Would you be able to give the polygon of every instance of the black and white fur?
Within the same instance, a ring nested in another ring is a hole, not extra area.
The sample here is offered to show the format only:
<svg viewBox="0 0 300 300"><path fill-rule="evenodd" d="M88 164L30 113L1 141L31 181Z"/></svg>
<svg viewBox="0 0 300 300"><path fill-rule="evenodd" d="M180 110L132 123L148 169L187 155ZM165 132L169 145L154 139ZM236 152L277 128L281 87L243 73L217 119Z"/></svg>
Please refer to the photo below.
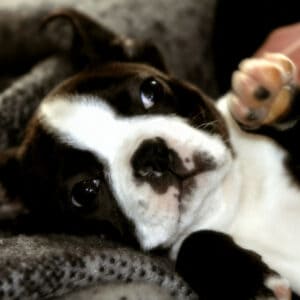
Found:
<svg viewBox="0 0 300 300"><path fill-rule="evenodd" d="M290 299L289 285L296 294L300 295L300 191L298 170L299 162L298 146L290 142L298 134L297 107L293 84L284 82L292 91L288 95L289 106L295 106L294 110L267 123L256 124L261 115L243 120L243 114L231 105L231 94L226 95L215 104L193 86L143 63L149 63L162 70L163 64L157 52L145 50L149 46L116 36L75 11L65 11L57 15L69 18L79 33L76 37L83 45L77 59L90 62L93 66L64 82L45 98L30 122L24 142L16 149L11 149L0 155L0 179L10 196L22 199L29 210L46 222L55 223L57 218L73 222L79 219L104 220L113 224L123 235L135 240L144 251L159 248L169 249L171 257L176 261L177 269L199 294L210 299ZM78 191L74 197L74 186L83 182L88 186L93 179L96 187L91 207L85 207L84 198L77 202ZM234 96L242 103L241 96L240 84L236 83Z"/></svg>

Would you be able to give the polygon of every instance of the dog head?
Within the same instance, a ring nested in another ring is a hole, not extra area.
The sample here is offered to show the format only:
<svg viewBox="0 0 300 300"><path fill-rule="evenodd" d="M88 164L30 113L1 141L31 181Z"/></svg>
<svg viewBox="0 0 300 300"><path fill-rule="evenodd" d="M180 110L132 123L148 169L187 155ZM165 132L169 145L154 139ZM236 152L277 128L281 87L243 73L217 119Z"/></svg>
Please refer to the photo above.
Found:
<svg viewBox="0 0 300 300"><path fill-rule="evenodd" d="M100 220L107 220L112 223L124 234L133 234L144 249L150 249L159 246L170 246L200 215L205 219L211 214L210 210L217 203L211 203L210 195L222 182L229 168L232 156L225 124L212 101L192 85L177 79L157 69L161 63L153 67L148 64L132 62L137 60L136 54L129 59L124 48L118 60L106 58L95 66L90 67L64 82L45 98L30 122L25 139L20 147L2 154L0 174L2 182L13 196L22 197L29 208L39 213L52 211ZM80 34L87 34L83 25L87 18L77 14L68 15L80 30ZM122 40L111 35L113 40L105 43L115 45L115 40ZM134 51L130 53L144 53L148 51ZM147 62L144 55L140 61Z"/></svg>

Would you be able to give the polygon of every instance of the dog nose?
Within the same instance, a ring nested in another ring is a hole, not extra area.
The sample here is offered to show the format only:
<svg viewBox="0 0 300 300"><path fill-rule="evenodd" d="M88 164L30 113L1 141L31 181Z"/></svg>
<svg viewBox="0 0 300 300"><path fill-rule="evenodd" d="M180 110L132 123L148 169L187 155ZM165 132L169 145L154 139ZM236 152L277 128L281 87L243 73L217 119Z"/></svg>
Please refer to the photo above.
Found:
<svg viewBox="0 0 300 300"><path fill-rule="evenodd" d="M172 152L168 148L164 140L158 137L157 138L144 140L138 148L134 154L131 160L132 167L134 171L135 176L140 177L160 177L166 172L170 169L170 165L172 160Z"/></svg>

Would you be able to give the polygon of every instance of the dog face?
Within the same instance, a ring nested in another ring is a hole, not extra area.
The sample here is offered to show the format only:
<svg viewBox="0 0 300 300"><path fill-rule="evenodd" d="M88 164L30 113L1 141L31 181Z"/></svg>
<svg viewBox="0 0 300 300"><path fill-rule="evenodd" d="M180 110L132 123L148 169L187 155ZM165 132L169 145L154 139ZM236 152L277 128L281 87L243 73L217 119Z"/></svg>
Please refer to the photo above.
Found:
<svg viewBox="0 0 300 300"><path fill-rule="evenodd" d="M19 193L29 207L38 211L52 211L100 220L107 220L112 223L124 234L129 234L124 228L131 228L130 232L144 249L149 249L159 246L170 246L201 214L204 218L209 218L211 209L217 205L210 195L222 181L230 167L232 156L225 124L213 103L194 87L186 82L180 81L145 64L121 62L109 62L82 72L62 84L43 101L32 120L23 144L13 155L5 158L5 167L10 173L19 174ZM10 186L10 176L6 176L6 186Z"/></svg>
<svg viewBox="0 0 300 300"><path fill-rule="evenodd" d="M143 248L150 248L171 243L193 220L194 211L206 206L210 193L223 179L231 160L231 152L226 143L227 133L222 120L211 102L201 95L199 91L187 84L174 79L150 67L141 64L113 63L102 67L98 70L84 72L69 80L43 101L34 119L32 130L21 155L25 161L32 157L22 169L28 169L28 165L40 165L39 174L27 174L23 177L38 180L48 174L47 182L38 185L42 187L40 197L45 198L45 191L51 195L53 189L59 193L50 196L49 202L56 198L60 200L60 205L71 207L81 213L90 208L91 217L100 219L104 217L115 223L120 216L133 224L136 237ZM32 182L28 184L28 198L32 197ZM83 192L90 188L91 193ZM111 220L112 214L116 218Z"/></svg>

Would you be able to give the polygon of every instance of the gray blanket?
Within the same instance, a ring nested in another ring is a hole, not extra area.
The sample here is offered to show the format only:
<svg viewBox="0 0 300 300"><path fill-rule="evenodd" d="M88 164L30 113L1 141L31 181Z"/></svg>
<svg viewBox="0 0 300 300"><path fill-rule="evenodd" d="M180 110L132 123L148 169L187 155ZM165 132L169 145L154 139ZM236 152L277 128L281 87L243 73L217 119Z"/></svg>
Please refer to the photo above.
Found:
<svg viewBox="0 0 300 300"><path fill-rule="evenodd" d="M177 76L194 82L211 95L215 93L212 58L210 51L214 12L214 0L187 0L183 1L165 0L144 1L140 0L88 0L84 1L66 0L39 1L33 0L2 0L0 4L0 150L19 144L24 134L24 129L31 115L43 97L57 84L75 72L74 67L66 54L71 42L72 34L69 27L62 23L56 22L41 32L39 23L53 8L65 5L72 6L82 10L117 32L131 37L152 40L159 46L165 57L169 70ZM174 271L171 265L167 260L138 252L101 236L80 236L61 234L45 234L25 235L3 231L0 235L0 299L104 299L192 299L196 297L186 284ZM0 189L0 218L13 218L19 208L6 205L12 200L6 197L5 190Z"/></svg>

